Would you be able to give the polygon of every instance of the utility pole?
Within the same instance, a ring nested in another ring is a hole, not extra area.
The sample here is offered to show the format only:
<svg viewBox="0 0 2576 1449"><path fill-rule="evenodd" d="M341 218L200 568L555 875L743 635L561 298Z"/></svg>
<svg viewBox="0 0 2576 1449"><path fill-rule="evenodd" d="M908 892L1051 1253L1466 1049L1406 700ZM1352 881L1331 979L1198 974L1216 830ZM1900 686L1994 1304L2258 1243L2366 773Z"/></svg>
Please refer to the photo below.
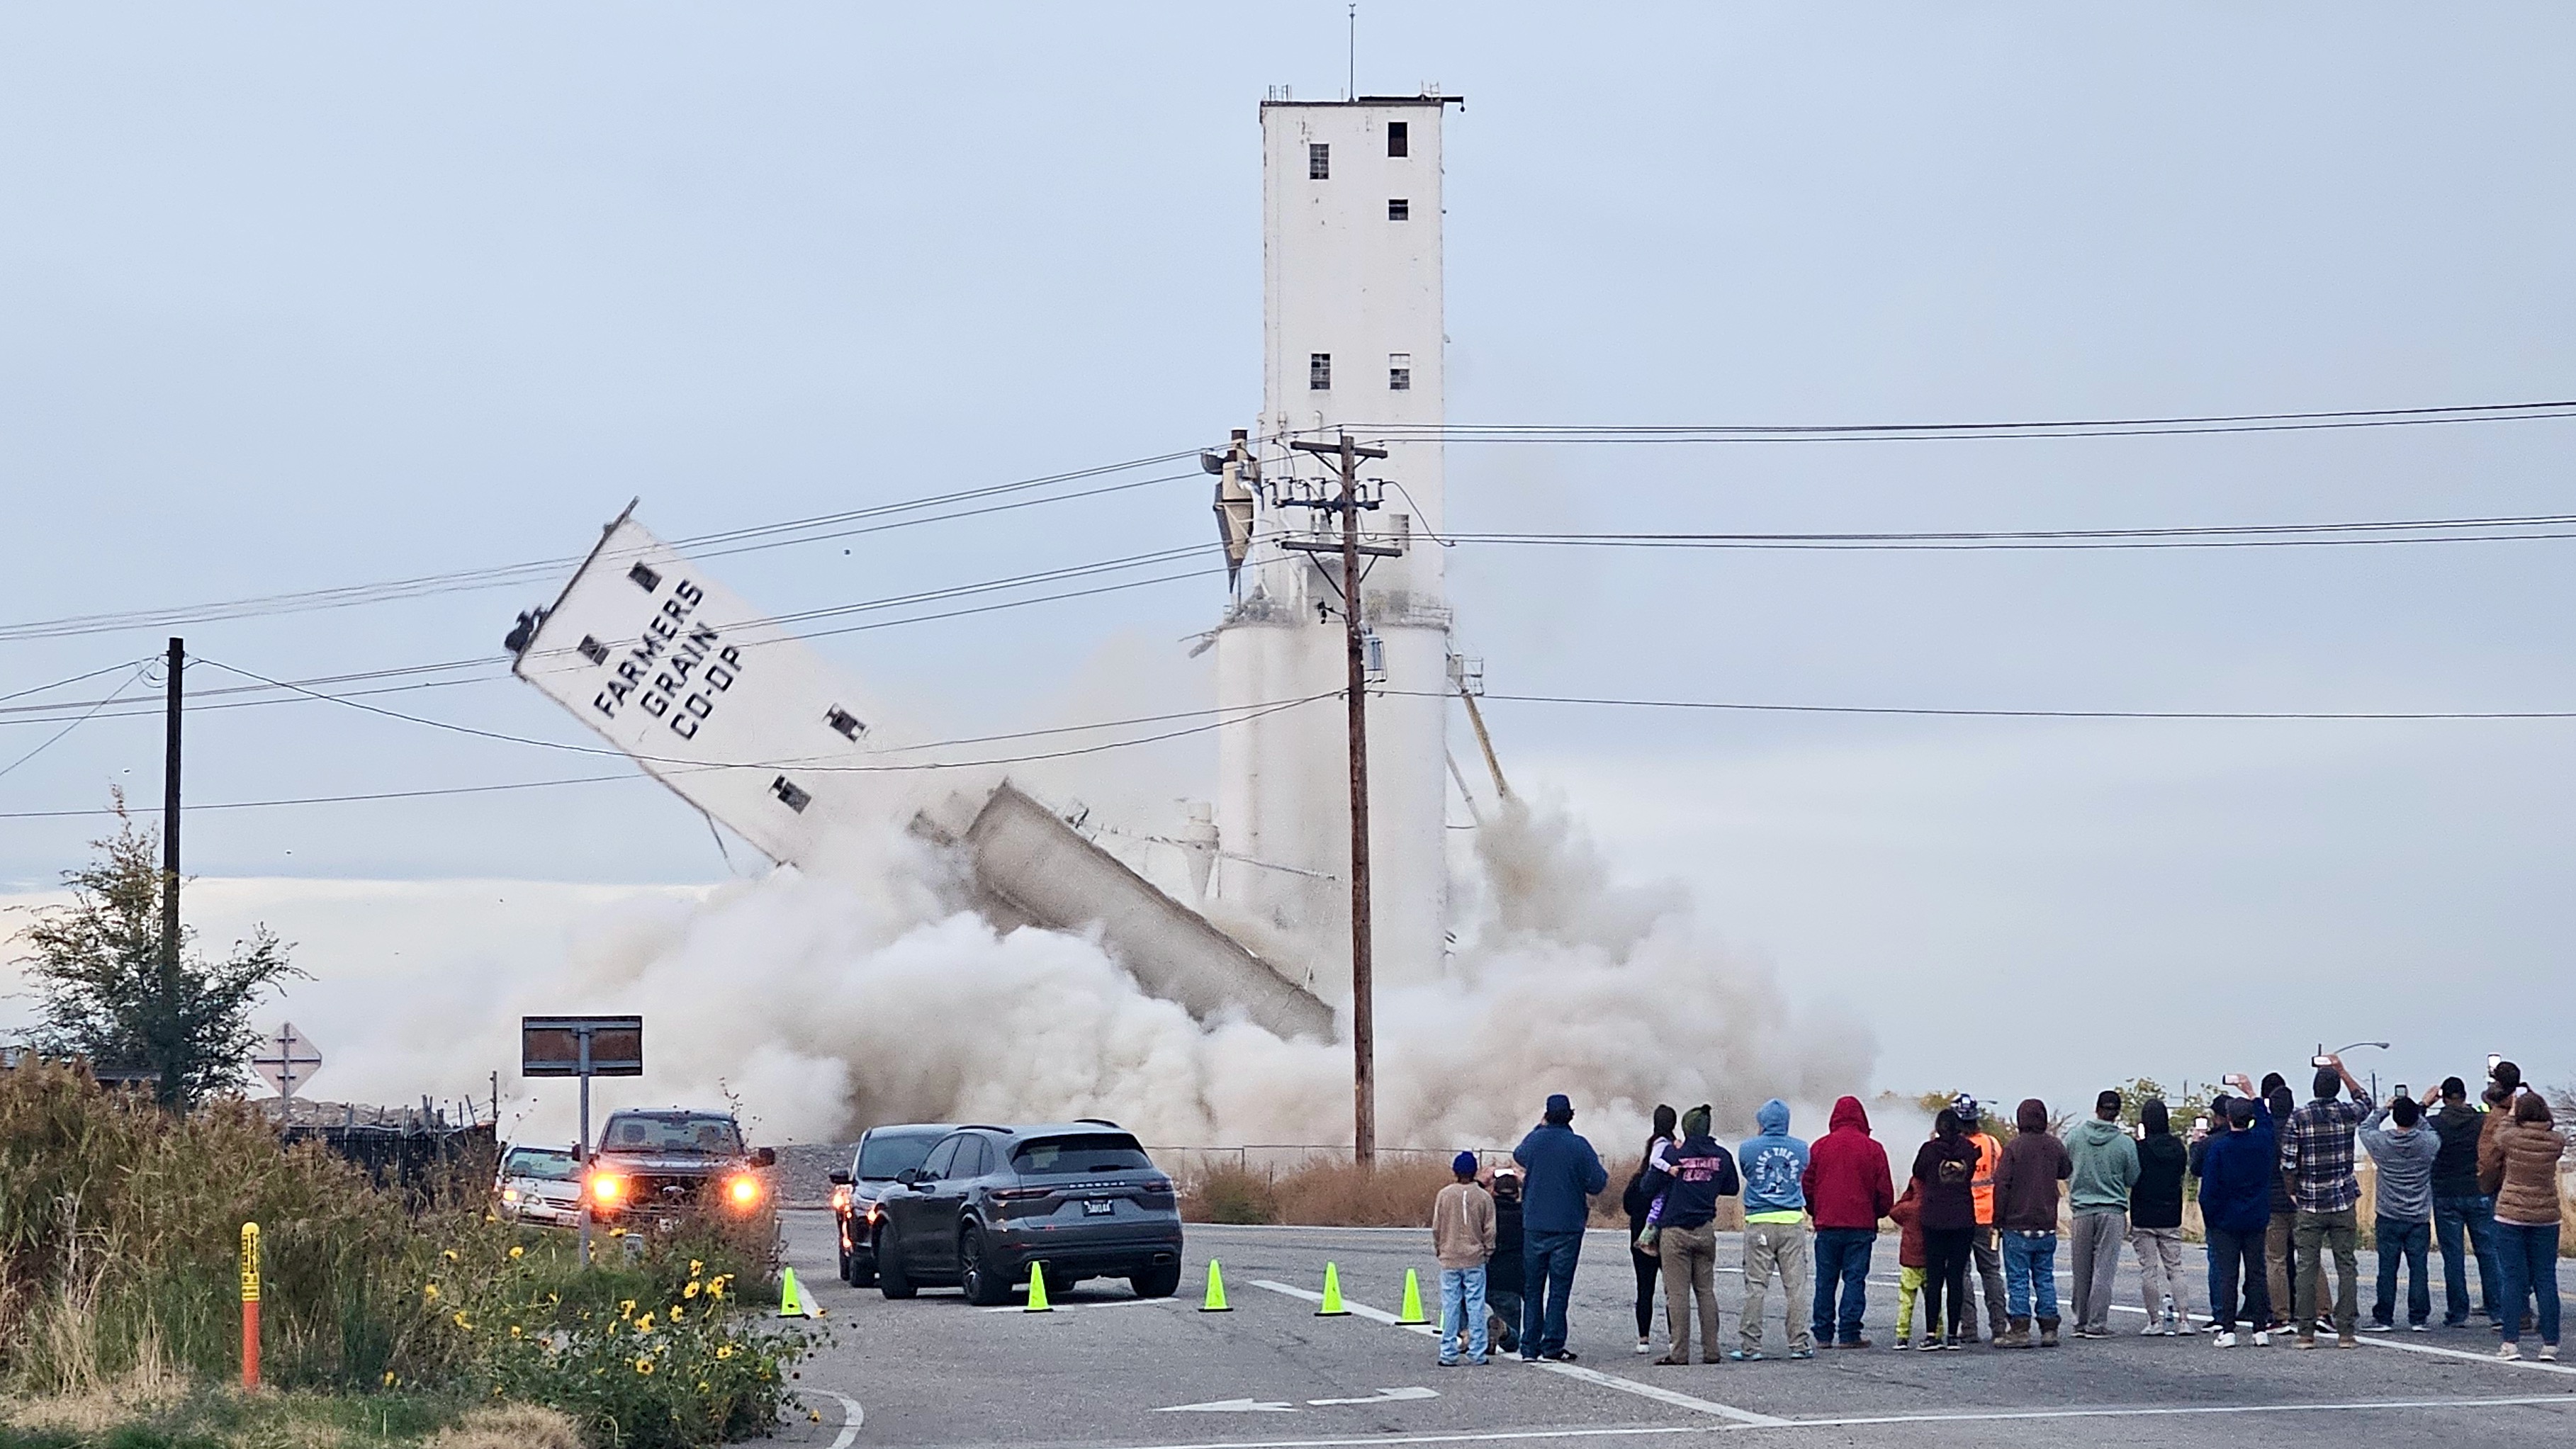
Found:
<svg viewBox="0 0 2576 1449"><path fill-rule="evenodd" d="M179 1056L180 922L180 853L184 640L176 636L168 639L165 717L165 771L162 822L164 852L159 973L159 997L154 1034L161 1039L163 1080L157 1085L157 1094L164 1103L175 1103L180 1084L171 1078Z"/></svg>
<svg viewBox="0 0 2576 1449"><path fill-rule="evenodd" d="M1328 506L1340 512L1342 528L1342 590L1347 660L1347 711L1351 831L1350 864L1352 962L1352 1030L1354 1061L1354 1154L1357 1165L1373 1169L1376 1140L1373 985L1366 732L1366 657L1360 591L1358 512L1364 505L1359 496L1356 473L1359 460L1386 458L1384 449L1359 447L1345 432L1334 445L1293 440L1289 447L1334 458L1339 475L1339 496Z"/></svg>

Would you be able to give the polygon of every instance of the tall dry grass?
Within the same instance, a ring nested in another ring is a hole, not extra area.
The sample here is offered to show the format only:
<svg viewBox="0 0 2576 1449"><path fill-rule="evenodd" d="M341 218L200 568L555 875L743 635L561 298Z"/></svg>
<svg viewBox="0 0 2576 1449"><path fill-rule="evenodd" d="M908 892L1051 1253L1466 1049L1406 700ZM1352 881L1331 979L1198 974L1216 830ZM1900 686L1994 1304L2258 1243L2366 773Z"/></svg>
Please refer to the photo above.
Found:
<svg viewBox="0 0 2576 1449"><path fill-rule="evenodd" d="M355 1167L313 1146L282 1148L272 1128L237 1102L176 1116L130 1094L103 1090L69 1065L35 1064L0 1072L0 1378L22 1393L71 1394L95 1391L161 1364L178 1373L213 1379L235 1369L239 1345L238 1239L245 1220L263 1226L264 1368L280 1384L359 1385L437 1348L422 1304L402 1294L432 1251L404 1209Z"/></svg>
<svg viewBox="0 0 2576 1449"><path fill-rule="evenodd" d="M1427 1227L1434 1198L1454 1178L1445 1167L1427 1163L1382 1163L1370 1171L1350 1163L1323 1161L1278 1170L1250 1169L1230 1164L1209 1167L1182 1183L1181 1212L1186 1221L1226 1224L1291 1224L1317 1226Z"/></svg>

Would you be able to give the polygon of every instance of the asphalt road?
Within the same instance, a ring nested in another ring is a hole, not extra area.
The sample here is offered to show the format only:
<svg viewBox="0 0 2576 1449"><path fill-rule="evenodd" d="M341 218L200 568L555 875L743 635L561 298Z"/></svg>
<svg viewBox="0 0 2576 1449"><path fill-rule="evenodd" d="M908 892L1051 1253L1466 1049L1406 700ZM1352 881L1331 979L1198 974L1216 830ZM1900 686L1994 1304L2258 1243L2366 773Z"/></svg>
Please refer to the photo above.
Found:
<svg viewBox="0 0 2576 1449"><path fill-rule="evenodd" d="M2361 1350L2213 1349L2206 1337L2143 1338L2134 1268L2124 1261L2114 1338L2031 1352L1893 1352L1894 1236L1883 1238L1867 1318L1877 1349L1740 1365L1660 1367L1633 1353L1633 1280L1619 1234L1594 1233L1575 1286L1571 1371L1499 1359L1492 1367L1441 1369L1425 1332L1391 1325L1407 1266L1421 1270L1430 1313L1439 1312L1427 1231L1191 1227L1182 1297L1136 1301L1122 1283L1088 1283L1047 1314L973 1309L949 1289L897 1304L837 1281L828 1213L787 1213L789 1253L838 1340L806 1364L799 1384L820 1416L781 1435L790 1444L1233 1446L1622 1443L1724 1435L1824 1445L2062 1445L2109 1436L2179 1448L2233 1449L2257 1436L2268 1449L2389 1442L2536 1444L2576 1442L2576 1365L2501 1364L2485 1327L2373 1339ZM1719 1292L1726 1346L1733 1346L1741 1288L1734 1237L1721 1234ZM1336 1261L1353 1316L1319 1319L1312 1303L1327 1260ZM1197 1311L1208 1257L1222 1260L1233 1312ZM2362 1296L2367 1319L2374 1261L2364 1253ZM1782 1347L1774 1289L1770 1346Z"/></svg>

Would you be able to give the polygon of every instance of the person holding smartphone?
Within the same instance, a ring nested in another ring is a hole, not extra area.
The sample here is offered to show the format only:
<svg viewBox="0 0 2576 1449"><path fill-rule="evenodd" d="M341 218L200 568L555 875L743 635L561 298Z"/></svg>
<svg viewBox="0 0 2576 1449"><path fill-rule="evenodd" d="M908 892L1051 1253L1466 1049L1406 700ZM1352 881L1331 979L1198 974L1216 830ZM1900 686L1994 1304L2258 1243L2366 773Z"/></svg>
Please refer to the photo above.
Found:
<svg viewBox="0 0 2576 1449"><path fill-rule="evenodd" d="M2290 1174L2290 1191L2296 1207L2294 1242L2299 1264L2294 1315L2300 1349L2316 1348L2323 1251L2332 1248L2337 1277L2333 1316L2338 1348L2358 1348L2357 1210L2360 1190L2355 1169L2355 1131L2373 1107L2369 1093L2334 1054L2317 1058L2312 1100L2293 1112L2280 1144L2281 1166ZM2349 1100L2336 1100L2338 1086L2348 1090Z"/></svg>

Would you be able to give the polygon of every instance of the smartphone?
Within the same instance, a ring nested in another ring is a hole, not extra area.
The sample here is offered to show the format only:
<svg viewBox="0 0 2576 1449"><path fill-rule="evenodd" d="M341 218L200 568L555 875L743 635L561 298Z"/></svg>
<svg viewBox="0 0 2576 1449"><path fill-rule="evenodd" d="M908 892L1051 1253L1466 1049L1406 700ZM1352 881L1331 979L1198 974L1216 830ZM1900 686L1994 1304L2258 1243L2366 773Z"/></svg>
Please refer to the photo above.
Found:
<svg viewBox="0 0 2576 1449"><path fill-rule="evenodd" d="M2403 1098L2410 1095L2408 1087L2402 1083L2394 1085L2393 1092L2393 1098Z"/></svg>
<svg viewBox="0 0 2576 1449"><path fill-rule="evenodd" d="M2195 1118L2195 1132L2204 1135L2209 1132L2212 1124L2210 1117L2204 1115Z"/></svg>
<svg viewBox="0 0 2576 1449"><path fill-rule="evenodd" d="M2335 1065L2335 1060L2331 1056L2323 1055L2312 1057L2311 1067L2322 1068L2329 1068Z"/></svg>
<svg viewBox="0 0 2576 1449"><path fill-rule="evenodd" d="M2487 1057L2487 1068L2489 1077L2492 1078L2497 1067L2501 1064L2502 1060L2500 1053L2490 1052Z"/></svg>

